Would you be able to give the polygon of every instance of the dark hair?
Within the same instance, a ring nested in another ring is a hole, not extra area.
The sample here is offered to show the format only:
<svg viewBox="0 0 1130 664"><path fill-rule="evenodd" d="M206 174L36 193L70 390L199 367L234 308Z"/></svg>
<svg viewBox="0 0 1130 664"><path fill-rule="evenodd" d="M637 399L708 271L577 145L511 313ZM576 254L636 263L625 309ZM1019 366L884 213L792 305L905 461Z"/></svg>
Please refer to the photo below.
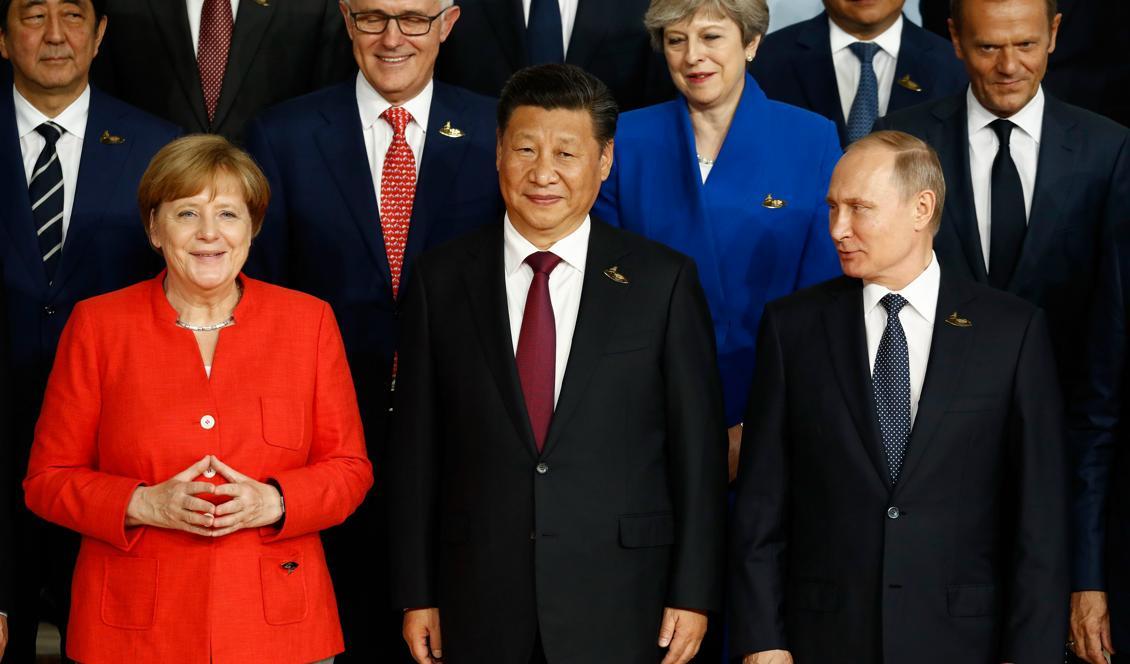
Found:
<svg viewBox="0 0 1130 664"><path fill-rule="evenodd" d="M8 15L12 4L14 0L0 0L0 29L7 33L8 27ZM105 14L105 8L106 0L90 0L95 16L95 26ZM74 1L81 3L81 0Z"/></svg>
<svg viewBox="0 0 1130 664"><path fill-rule="evenodd" d="M955 28L959 30L962 22L962 13L964 2L963 0L950 0L950 16L954 23ZM1049 26L1058 12L1057 0L1044 0L1046 8Z"/></svg>
<svg viewBox="0 0 1130 664"><path fill-rule="evenodd" d="M497 111L498 134L504 133L515 110L522 106L531 106L548 110L559 109L588 111L592 119L595 137L603 147L615 136L619 108L607 86L600 80L577 66L564 64L545 64L524 68L514 73L503 87Z"/></svg>

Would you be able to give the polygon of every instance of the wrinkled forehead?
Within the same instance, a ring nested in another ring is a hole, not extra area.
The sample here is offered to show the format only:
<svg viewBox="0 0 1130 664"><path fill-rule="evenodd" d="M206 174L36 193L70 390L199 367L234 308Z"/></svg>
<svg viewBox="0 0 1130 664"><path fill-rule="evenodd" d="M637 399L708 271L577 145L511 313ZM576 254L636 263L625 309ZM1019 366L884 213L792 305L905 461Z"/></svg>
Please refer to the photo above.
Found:
<svg viewBox="0 0 1130 664"><path fill-rule="evenodd" d="M345 4L354 12L375 11L380 11L390 15L397 15L409 13L428 14L433 14L443 7L451 3L445 0L345 0Z"/></svg>

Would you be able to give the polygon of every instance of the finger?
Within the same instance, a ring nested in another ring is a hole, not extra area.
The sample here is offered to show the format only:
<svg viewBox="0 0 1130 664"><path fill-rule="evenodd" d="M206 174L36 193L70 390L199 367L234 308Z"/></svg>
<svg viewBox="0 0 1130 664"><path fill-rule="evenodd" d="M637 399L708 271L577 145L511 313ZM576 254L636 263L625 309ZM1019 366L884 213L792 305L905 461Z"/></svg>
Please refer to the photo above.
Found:
<svg viewBox="0 0 1130 664"><path fill-rule="evenodd" d="M210 536L214 538L219 538L230 534L242 529L242 524L238 524L224 528L214 528L208 531Z"/></svg>
<svg viewBox="0 0 1130 664"><path fill-rule="evenodd" d="M212 523L212 528L225 528L233 526L242 526L248 524L248 519L246 514L242 512L237 512L237 513L216 518Z"/></svg>
<svg viewBox="0 0 1130 664"><path fill-rule="evenodd" d="M1091 664L1106 664L1106 660L1102 653L1100 641L1095 633L1088 631L1084 645L1085 649L1085 655L1084 659Z"/></svg>
<svg viewBox="0 0 1130 664"><path fill-rule="evenodd" d="M690 652L694 644L694 639L686 634L686 632L677 630L671 641L665 661L670 660L668 664L685 664L690 658Z"/></svg>
<svg viewBox="0 0 1130 664"><path fill-rule="evenodd" d="M171 479L182 482L187 482L202 474L209 466L210 455L207 455L176 475Z"/></svg>
<svg viewBox="0 0 1130 664"><path fill-rule="evenodd" d="M1103 648L1109 653L1114 654L1115 652L1112 643L1110 629L1108 621L1105 621L1100 630L1100 640Z"/></svg>
<svg viewBox="0 0 1130 664"><path fill-rule="evenodd" d="M213 537L213 532L211 529L186 523L181 523L179 527L181 530L204 537Z"/></svg>
<svg viewBox="0 0 1130 664"><path fill-rule="evenodd" d="M199 514L195 512L185 510L179 517L182 522L207 529L212 528L214 519L211 514Z"/></svg>
<svg viewBox="0 0 1130 664"><path fill-rule="evenodd" d="M235 498L215 507L214 514L218 517L233 514L242 511L245 507L242 498Z"/></svg>
<svg viewBox="0 0 1130 664"><path fill-rule="evenodd" d="M184 497L184 508L194 512L211 515L215 514L216 507L213 503L191 496Z"/></svg>
<svg viewBox="0 0 1130 664"><path fill-rule="evenodd" d="M443 658L442 647L442 637L439 623L437 622L429 627L429 634L428 639L432 656L435 659L439 660Z"/></svg>
<svg viewBox="0 0 1130 664"><path fill-rule="evenodd" d="M213 493L214 485L208 482L194 481L187 481L178 487L178 490L185 494L193 495L204 494L209 494Z"/></svg>
<svg viewBox="0 0 1130 664"><path fill-rule="evenodd" d="M212 455L212 467L230 482L242 482L250 479L221 461L216 457Z"/></svg>
<svg viewBox="0 0 1130 664"><path fill-rule="evenodd" d="M669 609L665 609L659 633L658 642L659 646L665 648L669 646L673 637L675 632L676 620L675 614Z"/></svg>
<svg viewBox="0 0 1130 664"><path fill-rule="evenodd" d="M419 664L430 664L431 660L427 639L427 635L425 631L421 631L409 636L412 638L408 641L411 657Z"/></svg>

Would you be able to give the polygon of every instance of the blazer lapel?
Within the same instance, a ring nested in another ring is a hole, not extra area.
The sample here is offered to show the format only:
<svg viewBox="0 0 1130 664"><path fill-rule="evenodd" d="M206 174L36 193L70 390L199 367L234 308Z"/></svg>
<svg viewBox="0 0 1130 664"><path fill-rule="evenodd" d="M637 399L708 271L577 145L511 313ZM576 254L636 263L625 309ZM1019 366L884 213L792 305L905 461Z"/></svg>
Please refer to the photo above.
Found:
<svg viewBox="0 0 1130 664"><path fill-rule="evenodd" d="M793 63L795 75L804 91L810 109L826 117L834 119L841 138L841 142L845 141L846 130L838 87L830 46L827 13L823 13L807 22L798 34L797 43L803 51Z"/></svg>
<svg viewBox="0 0 1130 664"><path fill-rule="evenodd" d="M200 127L209 127L197 63L193 55L195 51L192 42L185 3L167 0L149 0L149 6L170 56L175 72Z"/></svg>
<svg viewBox="0 0 1130 664"><path fill-rule="evenodd" d="M950 99L952 103L940 104L932 110L937 122L931 130L928 142L937 148L947 186L946 206L943 215L943 227L947 224L953 228L941 228L941 232L955 232L972 274L977 282L987 283L987 274L973 198L969 161L969 150L965 100L963 96Z"/></svg>
<svg viewBox="0 0 1130 664"><path fill-rule="evenodd" d="M489 23L498 35L497 43L501 45L513 72L526 66L527 59L526 32L523 5L521 0L482 0L483 9L488 16Z"/></svg>
<svg viewBox="0 0 1130 664"><path fill-rule="evenodd" d="M217 127L221 126L230 109L255 56L260 43L275 13L276 3L267 3L261 4L249 1L240 3L233 29L229 55L217 108L212 126Z"/></svg>
<svg viewBox="0 0 1130 664"><path fill-rule="evenodd" d="M609 21L603 18L609 10L595 0L579 0L574 26L566 53L566 63L584 66L588 64L591 57L605 37Z"/></svg>
<svg viewBox="0 0 1130 664"><path fill-rule="evenodd" d="M32 282L42 287L47 286L46 275L41 259L28 192L27 177L24 170L15 115L13 96L10 89L0 91L0 154L9 155L0 159L0 191L8 192L0 200L0 226L7 235L6 249L0 255L16 254L31 277Z"/></svg>
<svg viewBox="0 0 1130 664"><path fill-rule="evenodd" d="M904 15L899 54L896 64L896 70L888 105L888 113L924 102L932 92L931 87L933 83L932 68L924 62L922 56L929 48L929 44L924 40L922 35ZM905 80L917 84L919 89L914 90L898 82Z"/></svg>
<svg viewBox="0 0 1130 664"><path fill-rule="evenodd" d="M617 318L616 313L624 309L621 303L631 296L632 285L617 283L603 277L603 270L618 262L627 252L622 239L615 236L611 229L593 219L579 310L564 378L542 455L547 456L551 453L583 398L590 380L600 360L607 340Z"/></svg>

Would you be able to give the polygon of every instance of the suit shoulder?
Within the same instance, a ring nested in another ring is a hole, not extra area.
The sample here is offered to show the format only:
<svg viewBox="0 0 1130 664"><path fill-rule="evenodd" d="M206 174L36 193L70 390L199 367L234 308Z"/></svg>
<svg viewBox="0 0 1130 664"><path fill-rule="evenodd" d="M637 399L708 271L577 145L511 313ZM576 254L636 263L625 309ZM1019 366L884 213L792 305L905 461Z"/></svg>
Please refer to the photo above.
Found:
<svg viewBox="0 0 1130 664"><path fill-rule="evenodd" d="M776 63L784 60L796 50L795 45L802 32L811 28L813 23L820 20L819 15L815 18L793 24L772 32L764 36L752 65L753 68L764 71L764 65L772 62Z"/></svg>
<svg viewBox="0 0 1130 664"><path fill-rule="evenodd" d="M437 80L434 84L435 95L446 95L460 104L465 106L472 113L489 115L493 117L496 112L498 102L497 98L477 93L463 87L441 82Z"/></svg>
<svg viewBox="0 0 1130 664"><path fill-rule="evenodd" d="M1054 112L1071 119L1082 127L1087 136L1101 141L1114 140L1124 140L1130 136L1130 129L1105 116L1047 95L1046 112Z"/></svg>
<svg viewBox="0 0 1130 664"><path fill-rule="evenodd" d="M970 294L974 296L981 307L992 312L995 319L1004 320L1013 319L1017 320L1028 321L1040 312L1039 307L1011 293L991 287L985 284L963 280L964 287L970 289Z"/></svg>
<svg viewBox="0 0 1130 664"><path fill-rule="evenodd" d="M182 129L169 122L97 89L92 86L92 111L96 105L98 114L121 119L122 126L101 128L112 133L128 133L138 136L151 137L163 144L182 134ZM100 128L94 126L95 132Z"/></svg>
<svg viewBox="0 0 1130 664"><path fill-rule="evenodd" d="M806 319L823 311L834 298L856 295L862 291L859 280L844 276L840 276L798 290L768 303L765 309L767 313L782 321L800 318Z"/></svg>
<svg viewBox="0 0 1130 664"><path fill-rule="evenodd" d="M682 97L671 100L621 113L618 120L616 138L620 140L651 136L656 127L671 122L681 111L680 105L684 103Z"/></svg>
<svg viewBox="0 0 1130 664"><path fill-rule="evenodd" d="M241 276L247 290L253 288L258 300L275 310L286 312L289 317L299 318L320 315L321 312L329 307L328 303L312 295L285 287L243 276Z"/></svg>
<svg viewBox="0 0 1130 664"><path fill-rule="evenodd" d="M965 92L930 101L897 111L891 113L881 119L879 126L884 129L890 129L902 131L913 134L917 134L923 131L928 127L939 122L948 122L965 118L959 111L963 108Z"/></svg>
<svg viewBox="0 0 1130 664"><path fill-rule="evenodd" d="M331 85L297 97L283 101L263 111L256 117L257 121L268 127L288 127L292 125L308 125L312 119L317 117L320 110L328 105L341 103L344 98L355 98L354 90L355 82L351 79L350 81Z"/></svg>
<svg viewBox="0 0 1130 664"><path fill-rule="evenodd" d="M153 279L148 279L125 287L86 299L76 304L74 311L95 320L128 318L145 310L145 306L153 287Z"/></svg>
<svg viewBox="0 0 1130 664"><path fill-rule="evenodd" d="M823 136L829 132L834 134L836 130L835 125L832 121L817 113L788 103L767 98L765 106L769 121L766 126L773 127L778 135ZM789 131L781 131L782 127L787 127Z"/></svg>

